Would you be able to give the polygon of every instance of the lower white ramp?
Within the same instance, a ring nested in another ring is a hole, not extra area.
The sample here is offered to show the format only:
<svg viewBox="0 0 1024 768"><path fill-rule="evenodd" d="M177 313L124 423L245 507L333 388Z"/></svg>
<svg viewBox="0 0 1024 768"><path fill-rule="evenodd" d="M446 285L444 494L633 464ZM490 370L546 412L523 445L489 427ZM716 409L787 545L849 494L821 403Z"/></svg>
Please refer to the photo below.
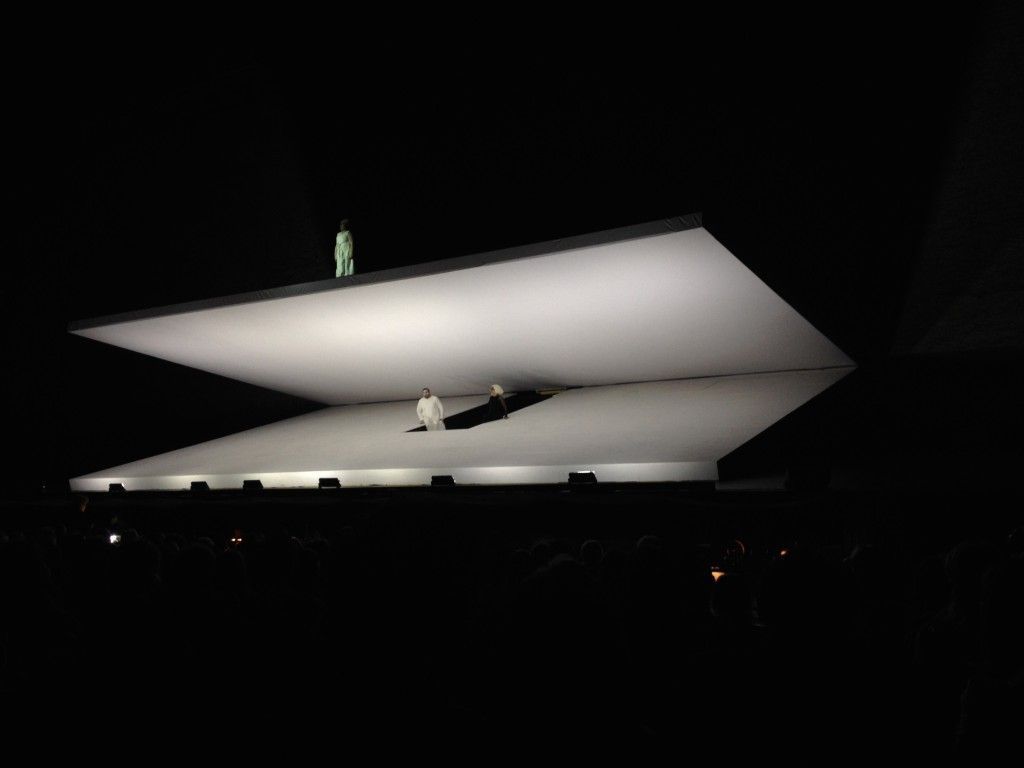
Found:
<svg viewBox="0 0 1024 768"><path fill-rule="evenodd" d="M688 379L572 389L512 414L510 418L468 429L439 432L406 432L417 426L414 401L334 407L72 479L71 488L77 491L106 491L111 483L121 483L126 490L187 490L194 481L206 481L212 489L240 488L244 480L260 480L265 488L317 488L320 478L337 477L343 486L428 486L433 475L452 475L458 484L525 484L566 482L569 471L593 471L601 482L716 481L718 460L848 374L853 367L837 368ZM486 396L447 398L440 392L448 416L486 403Z"/></svg>

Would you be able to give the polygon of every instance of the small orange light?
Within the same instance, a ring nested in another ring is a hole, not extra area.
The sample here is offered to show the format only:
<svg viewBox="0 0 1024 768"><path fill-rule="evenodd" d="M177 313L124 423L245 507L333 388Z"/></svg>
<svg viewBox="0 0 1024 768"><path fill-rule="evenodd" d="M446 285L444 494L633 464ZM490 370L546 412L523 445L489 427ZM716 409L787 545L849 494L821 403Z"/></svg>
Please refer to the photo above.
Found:
<svg viewBox="0 0 1024 768"><path fill-rule="evenodd" d="M724 571L714 568L712 568L711 573L714 581L717 582L725 573Z"/></svg>
<svg viewBox="0 0 1024 768"><path fill-rule="evenodd" d="M780 556L784 557L788 555L788 549L781 549L779 553Z"/></svg>

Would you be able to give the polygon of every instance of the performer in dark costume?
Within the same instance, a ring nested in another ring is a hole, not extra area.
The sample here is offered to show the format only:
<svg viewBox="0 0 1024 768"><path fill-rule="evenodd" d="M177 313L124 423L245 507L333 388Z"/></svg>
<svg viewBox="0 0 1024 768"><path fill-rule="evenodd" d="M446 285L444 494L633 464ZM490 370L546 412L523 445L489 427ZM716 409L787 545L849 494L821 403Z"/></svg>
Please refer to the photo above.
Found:
<svg viewBox="0 0 1024 768"><path fill-rule="evenodd" d="M492 421L504 418L508 419L508 409L503 397L504 393L503 388L499 385L495 384L490 387L490 394L487 411L487 421Z"/></svg>

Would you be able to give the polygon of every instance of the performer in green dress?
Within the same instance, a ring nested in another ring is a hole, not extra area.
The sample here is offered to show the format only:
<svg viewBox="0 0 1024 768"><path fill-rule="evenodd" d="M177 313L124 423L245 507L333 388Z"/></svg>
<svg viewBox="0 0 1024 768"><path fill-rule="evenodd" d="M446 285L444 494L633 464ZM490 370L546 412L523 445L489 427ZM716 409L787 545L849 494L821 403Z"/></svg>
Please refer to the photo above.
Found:
<svg viewBox="0 0 1024 768"><path fill-rule="evenodd" d="M352 235L348 228L348 219L340 221L340 230L336 236L336 244L334 254L336 265L336 277L348 276L354 274L354 245Z"/></svg>

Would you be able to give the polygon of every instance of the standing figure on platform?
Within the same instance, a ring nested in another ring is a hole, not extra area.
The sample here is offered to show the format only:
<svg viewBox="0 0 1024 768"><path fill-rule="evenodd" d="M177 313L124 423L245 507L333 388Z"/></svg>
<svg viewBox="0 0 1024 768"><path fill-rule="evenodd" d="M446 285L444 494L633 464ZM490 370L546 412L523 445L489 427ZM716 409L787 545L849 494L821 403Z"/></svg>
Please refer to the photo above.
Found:
<svg viewBox="0 0 1024 768"><path fill-rule="evenodd" d="M489 388L490 395L487 406L487 421L499 420L508 418L508 410L504 398L504 390L499 384L494 384Z"/></svg>
<svg viewBox="0 0 1024 768"><path fill-rule="evenodd" d="M348 276L354 274L354 244L351 232L348 229L348 220L344 219L340 223L339 231L336 236L336 244L334 254L336 265L336 277Z"/></svg>
<svg viewBox="0 0 1024 768"><path fill-rule="evenodd" d="M437 431L446 429L443 419L444 415L443 405L438 397L431 395L429 388L422 389L422 396L417 405L417 414L419 419L426 427L427 431Z"/></svg>

